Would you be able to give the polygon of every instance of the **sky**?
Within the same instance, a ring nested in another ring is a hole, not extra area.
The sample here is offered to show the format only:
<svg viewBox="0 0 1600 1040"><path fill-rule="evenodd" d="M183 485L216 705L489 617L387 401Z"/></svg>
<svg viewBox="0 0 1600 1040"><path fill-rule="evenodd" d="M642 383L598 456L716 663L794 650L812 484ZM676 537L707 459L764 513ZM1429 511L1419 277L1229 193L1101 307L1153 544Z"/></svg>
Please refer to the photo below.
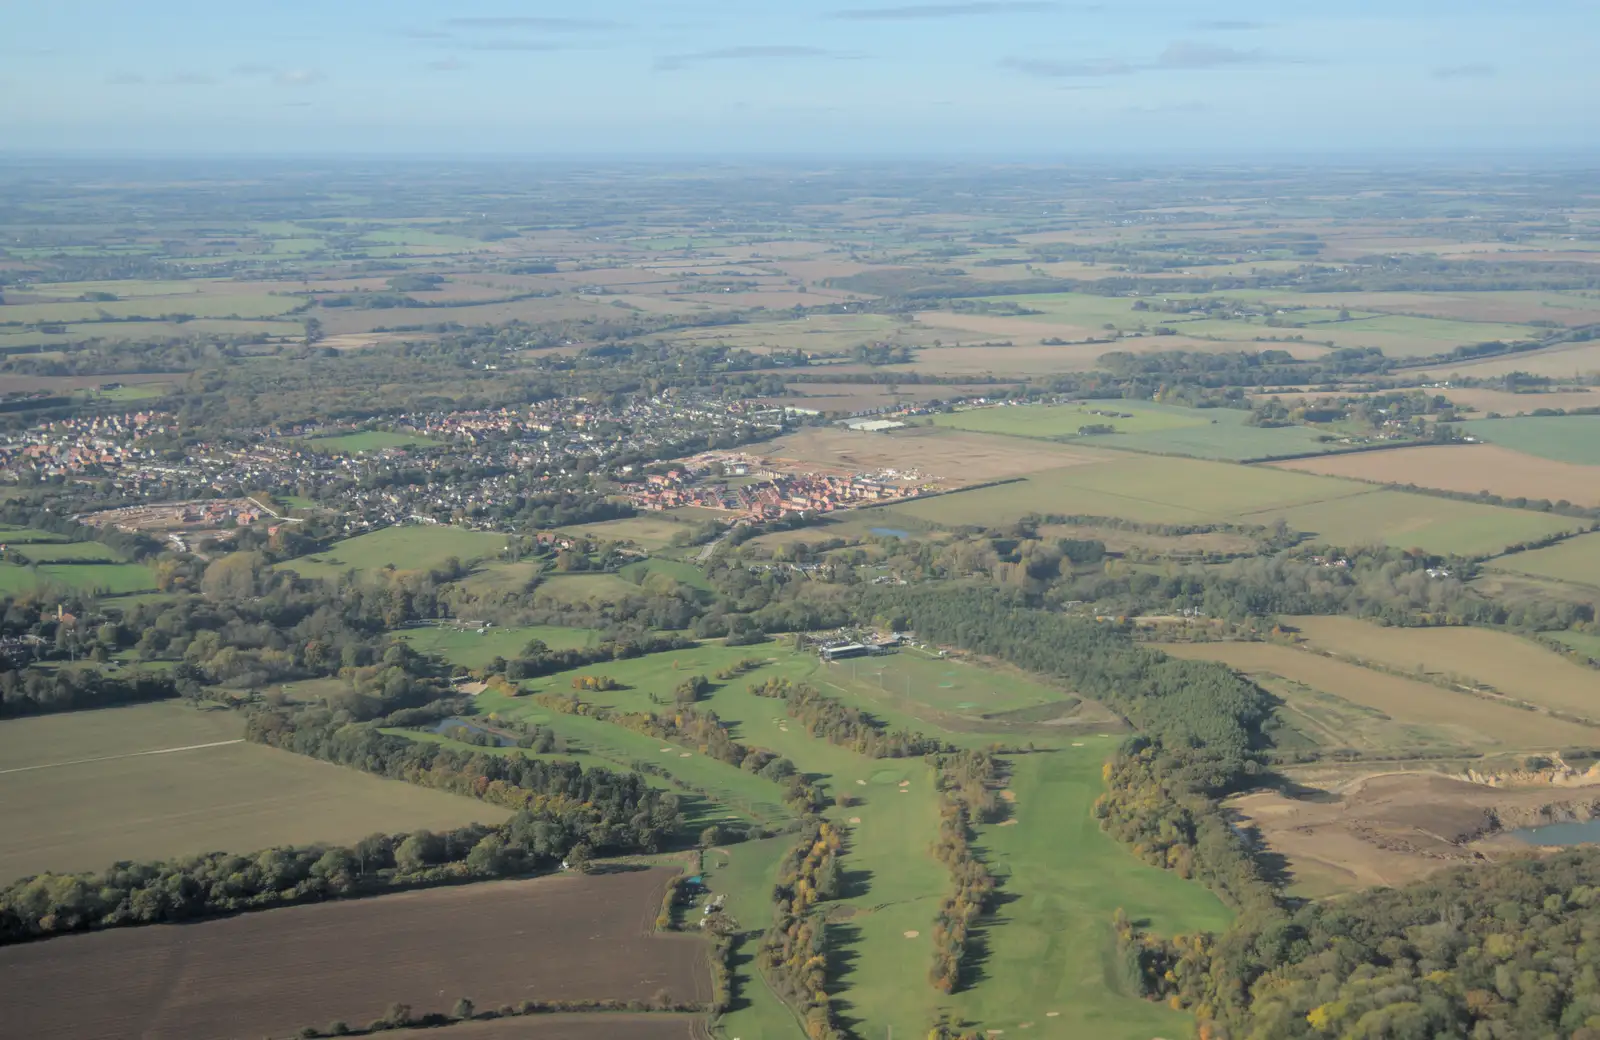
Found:
<svg viewBox="0 0 1600 1040"><path fill-rule="evenodd" d="M0 152L89 153L506 155L534 157L787 155L1063 158L1097 154L1245 154L1453 151L1600 151L1600 0L1187 0L903 2L899 0L258 0L0 0Z"/></svg>

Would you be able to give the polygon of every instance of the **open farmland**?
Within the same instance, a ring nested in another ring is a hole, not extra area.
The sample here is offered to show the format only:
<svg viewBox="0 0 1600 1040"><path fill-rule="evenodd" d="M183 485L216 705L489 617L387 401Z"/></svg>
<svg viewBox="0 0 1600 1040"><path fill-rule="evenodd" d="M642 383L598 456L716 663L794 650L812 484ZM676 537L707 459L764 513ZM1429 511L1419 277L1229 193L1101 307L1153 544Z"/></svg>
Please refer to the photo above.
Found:
<svg viewBox="0 0 1600 1040"><path fill-rule="evenodd" d="M1559 581L1591 586L1600 591L1600 532L1578 537L1541 549L1500 558L1491 563L1495 570L1510 571Z"/></svg>
<svg viewBox="0 0 1600 1040"><path fill-rule="evenodd" d="M648 512L627 518L575 526L564 529L563 534L599 541L622 541L633 542L646 551L655 551L670 546L676 536L687 536L693 532L695 523L667 512Z"/></svg>
<svg viewBox="0 0 1600 1040"><path fill-rule="evenodd" d="M1278 467L1303 472L1396 485L1409 485L1471 494L1486 491L1506 499L1521 498L1554 502L1564 500L1583 506L1600 506L1600 466L1585 466L1543 458L1491 444L1470 445L1434 445L1350 454L1277 463Z"/></svg>
<svg viewBox="0 0 1600 1040"><path fill-rule="evenodd" d="M1519 452L1561 462L1600 467L1600 414L1550 417L1529 416L1513 418L1476 420L1462 424L1463 431L1490 443ZM1591 476L1590 485L1597 478Z"/></svg>
<svg viewBox="0 0 1600 1040"><path fill-rule="evenodd" d="M576 1013L572 1014L545 1014L457 1024L431 1034L446 1040L700 1040L703 1034L700 1018L694 1016L673 1014ZM792 1014L780 1008L784 1022L792 1028ZM746 1032L753 1040L763 1034Z"/></svg>
<svg viewBox="0 0 1600 1040"><path fill-rule="evenodd" d="M1480 686L1530 703L1600 721L1600 672L1579 666L1537 644L1508 633L1475 628L1455 627L1415 628L1382 627L1352 617L1287 617L1311 646L1349 658L1377 662L1394 669L1425 672L1431 677L1470 686Z"/></svg>
<svg viewBox="0 0 1600 1040"><path fill-rule="evenodd" d="M944 524L1000 524L1029 513L1081 516L1121 517L1147 523L1204 523L1359 494L1371 490L1361 484L1206 461L1129 455L1036 473L1018 482L894 506L896 511ZM1244 521L1266 524L1271 519Z"/></svg>
<svg viewBox="0 0 1600 1040"><path fill-rule="evenodd" d="M1367 490L1363 493L1290 508L1245 514L1244 521L1267 524L1281 517L1291 528L1309 533L1315 541L1342 547L1384 544L1405 549L1419 548L1432 553L1480 556L1496 554L1506 547L1581 528L1582 521L1530 511L1484 505L1394 490Z"/></svg>
<svg viewBox="0 0 1600 1040"><path fill-rule="evenodd" d="M903 473L914 470L931 479L952 484L966 484L1091 463L1114 457L1090 448L1060 446L986 434L921 427L888 434L811 427L770 442L762 451L767 457L805 467L850 472L896 469Z"/></svg>
<svg viewBox="0 0 1600 1040"><path fill-rule="evenodd" d="M506 535L472 531L448 525L405 525L391 527L335 543L327 551L280 564L308 578L336 578L351 569L362 572L393 567L400 570L426 570L441 566L452 556L467 564L498 554L506 545Z"/></svg>
<svg viewBox="0 0 1600 1040"><path fill-rule="evenodd" d="M1174 657L1219 661L1245 674L1267 673L1367 709L1374 709L1396 723L1427 728L1427 743L1441 743L1485 751L1508 752L1591 746L1600 741L1600 728L1581 725L1428 683L1378 672L1352 663L1277 644L1239 642L1165 645L1161 648Z"/></svg>
<svg viewBox="0 0 1600 1040"><path fill-rule="evenodd" d="M409 1004L416 1014L447 1013L462 995L487 1008L529 1000L650 1000L661 990L677 1001L704 1001L712 995L704 945L697 937L649 935L670 870L659 868L443 888L269 911L187 925L162 925L73 936L0 949L0 966L9 987L5 1029L8 1035L191 1040L220 1036L288 1035L302 1027L342 1020L358 1027L383 1016L394 1002Z"/></svg>
<svg viewBox="0 0 1600 1040"><path fill-rule="evenodd" d="M1555 379L1575 379L1600 373L1600 341L1588 341L1554 346L1535 351L1487 357L1475 360L1453 361L1428 365L1407 371L1407 375L1422 380L1452 378L1458 376L1483 379L1490 379L1518 372Z"/></svg>
<svg viewBox="0 0 1600 1040"><path fill-rule="evenodd" d="M1211 423L1216 412L1173 408L1166 409L1120 401L1087 401L1077 404L1055 405L1000 405L963 409L933 417L937 425L970 431L1049 439L1076 437L1080 428L1087 426L1108 426L1123 434L1152 432Z"/></svg>
<svg viewBox="0 0 1600 1040"><path fill-rule="evenodd" d="M449 828L475 821L498 822L510 814L504 809L465 798L376 777L279 750L242 742L242 718L229 712L199 712L173 702L12 720L0 723L0 827L9 837L0 853L0 882L45 871L68 872L103 869L118 860L157 860L216 850L247 852L275 845L354 841L373 832Z"/></svg>

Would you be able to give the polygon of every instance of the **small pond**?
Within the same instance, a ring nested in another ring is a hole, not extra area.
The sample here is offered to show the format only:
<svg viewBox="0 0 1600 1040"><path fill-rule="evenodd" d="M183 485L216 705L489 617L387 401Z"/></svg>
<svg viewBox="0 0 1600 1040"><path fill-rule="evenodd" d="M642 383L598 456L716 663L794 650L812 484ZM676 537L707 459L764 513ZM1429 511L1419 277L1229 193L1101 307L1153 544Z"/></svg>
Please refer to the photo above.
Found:
<svg viewBox="0 0 1600 1040"><path fill-rule="evenodd" d="M491 735L501 747L515 746L516 741L509 737L499 734L495 734L467 720L459 718L451 718L440 721L432 728L431 732L442 735L447 735L451 730L462 729L472 733Z"/></svg>
<svg viewBox="0 0 1600 1040"><path fill-rule="evenodd" d="M1516 829L1509 832L1515 838L1529 844L1543 846L1562 846L1589 843L1600 843L1600 818L1586 821L1573 821L1554 823L1531 828Z"/></svg>
<svg viewBox="0 0 1600 1040"><path fill-rule="evenodd" d="M876 536L886 536L904 540L911 538L910 532L902 529L883 527L875 527L870 529L870 533Z"/></svg>

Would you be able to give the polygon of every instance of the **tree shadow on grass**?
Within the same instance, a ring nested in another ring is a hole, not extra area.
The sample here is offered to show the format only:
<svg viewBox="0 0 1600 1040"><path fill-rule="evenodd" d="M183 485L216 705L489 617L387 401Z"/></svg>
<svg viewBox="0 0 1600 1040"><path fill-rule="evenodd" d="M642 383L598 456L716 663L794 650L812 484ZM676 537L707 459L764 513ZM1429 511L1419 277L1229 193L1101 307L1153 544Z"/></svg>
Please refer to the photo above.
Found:
<svg viewBox="0 0 1600 1040"><path fill-rule="evenodd" d="M835 990L844 988L850 974L859 958L858 948L861 941L861 930L858 926L847 923L833 923L827 925L826 977L833 982ZM855 1005L834 995L830 1003L841 1031L848 1036L858 1035L856 1029L861 1023L860 1018L850 1015Z"/></svg>

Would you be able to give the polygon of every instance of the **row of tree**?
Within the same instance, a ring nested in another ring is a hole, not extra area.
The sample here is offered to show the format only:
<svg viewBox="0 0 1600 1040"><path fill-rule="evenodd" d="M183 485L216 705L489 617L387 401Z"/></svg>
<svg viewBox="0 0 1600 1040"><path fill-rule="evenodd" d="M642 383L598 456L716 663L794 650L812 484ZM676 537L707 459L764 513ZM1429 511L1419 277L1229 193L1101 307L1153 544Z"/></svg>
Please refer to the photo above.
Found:
<svg viewBox="0 0 1600 1040"><path fill-rule="evenodd" d="M938 763L940 826L932 854L950 871L951 889L941 901L933 927L934 954L928 977L935 988L946 994L955 992L964 986L963 968L970 951L970 931L991 906L995 888L994 879L971 845L973 822L983 822L994 814L998 804L992 788L999 778L999 761L986 752L970 750L942 756Z"/></svg>
<svg viewBox="0 0 1600 1040"><path fill-rule="evenodd" d="M801 1016L808 1040L843 1040L846 1035L836 1018L829 993L827 932L823 915L816 910L817 904L837 898L840 893L840 860L843 854L843 835L836 825L814 819L803 828L800 839L783 861L774 890L773 919L758 948L756 962L778 996Z"/></svg>

